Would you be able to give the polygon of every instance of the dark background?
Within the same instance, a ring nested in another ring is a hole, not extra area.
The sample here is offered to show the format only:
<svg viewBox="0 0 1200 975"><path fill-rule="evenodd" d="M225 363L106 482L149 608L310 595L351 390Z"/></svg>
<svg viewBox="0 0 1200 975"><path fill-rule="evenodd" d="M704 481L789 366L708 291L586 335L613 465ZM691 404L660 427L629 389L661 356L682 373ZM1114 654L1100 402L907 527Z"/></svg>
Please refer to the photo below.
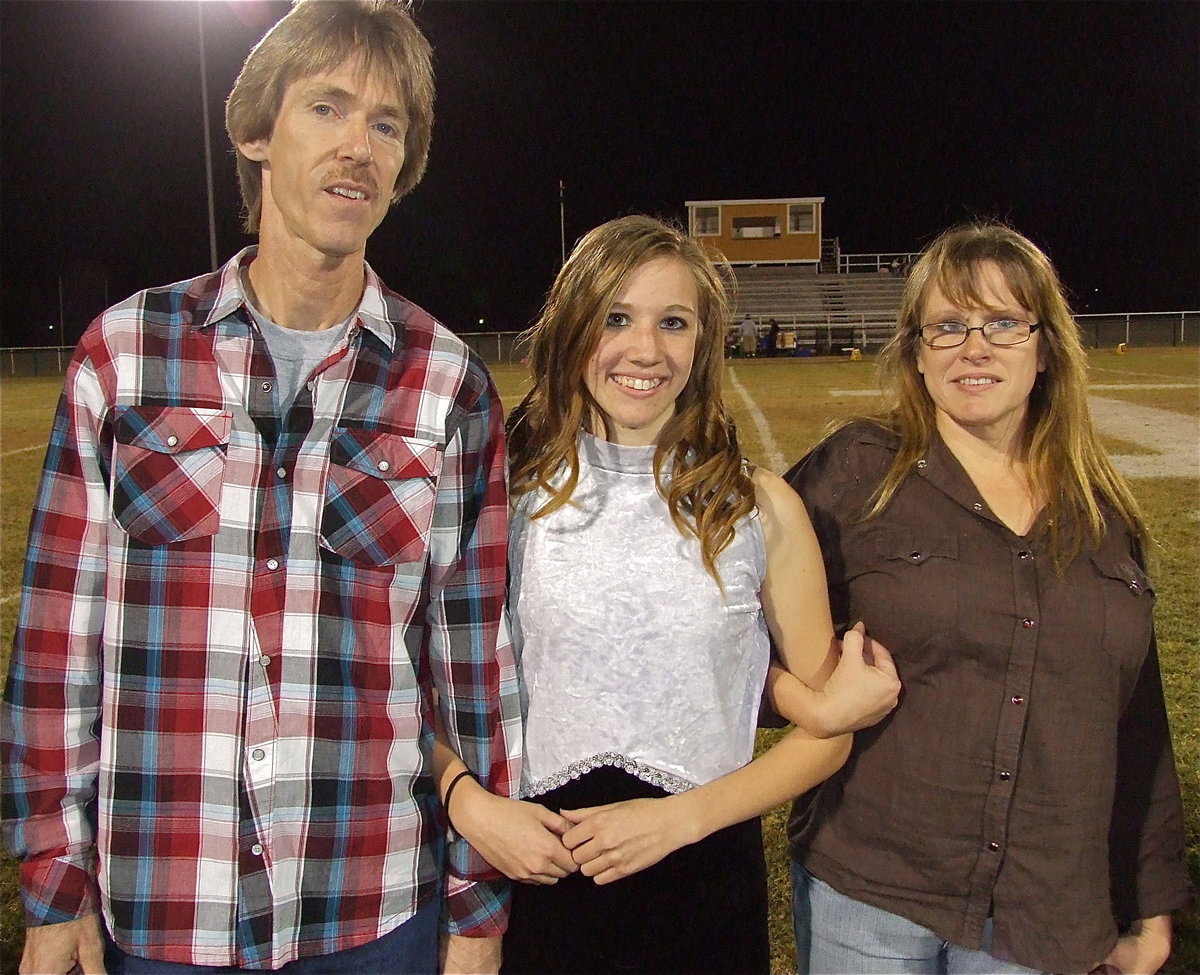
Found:
<svg viewBox="0 0 1200 975"><path fill-rule="evenodd" d="M422 0L415 15L434 45L438 78L437 118L428 175L371 239L367 256L386 281L458 330L517 330L530 324L560 263L559 180L565 181L566 246L598 222L634 210L683 219L687 200L824 196L824 229L847 253L918 249L946 225L977 215L1007 219L1046 249L1059 267L1078 312L1200 309L1200 4L1192 2L638 2ZM0 345L59 345L60 286L68 345L99 310L140 288L188 277L209 268L197 2L4 0L0 5L0 268ZM243 245L233 159L223 128L223 101L250 46L288 7L275 0L209 0L203 9L213 148L218 253L222 262Z"/></svg>

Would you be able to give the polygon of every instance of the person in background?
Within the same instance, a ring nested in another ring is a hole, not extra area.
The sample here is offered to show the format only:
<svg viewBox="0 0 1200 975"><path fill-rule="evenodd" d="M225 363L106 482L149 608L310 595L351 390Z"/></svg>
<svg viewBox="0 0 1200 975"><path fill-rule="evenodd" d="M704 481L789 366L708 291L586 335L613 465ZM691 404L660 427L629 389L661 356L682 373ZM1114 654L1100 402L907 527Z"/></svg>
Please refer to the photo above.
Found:
<svg viewBox="0 0 1200 975"><path fill-rule="evenodd" d="M778 354L778 350L780 327L775 319L771 318L768 322L768 327L767 348L769 356L774 357Z"/></svg>
<svg viewBox="0 0 1200 975"><path fill-rule="evenodd" d="M860 620L893 651L905 681L904 699L890 716L855 737L852 756L841 772L796 803L790 823L796 933L801 972L969 973L1086 972L1102 964L1123 973L1156 972L1170 952L1170 913L1189 901L1182 815L1154 638L1153 587L1145 568L1146 529L1133 494L1100 443L1087 408L1086 355L1051 262L1029 240L1002 224L956 226L936 239L910 271L894 336L879 360L889 404L883 412L842 425L786 475L805 500L824 554L835 623Z"/></svg>
<svg viewBox="0 0 1200 975"><path fill-rule="evenodd" d="M495 971L508 907L508 883L457 838L446 847L430 763L436 724L486 787L508 796L518 786L519 696L504 607L507 506L502 408L483 363L434 318L385 287L363 258L368 237L425 170L433 113L431 50L403 5L303 0L250 53L229 97L226 114L250 229L259 239L215 273L139 293L105 312L85 333L70 363L33 516L19 619L3 707L3 811L9 843L19 859L27 928L22 973L103 972L105 932L115 943L107 959L113 971L167 973L281 969L294 973L431 972L438 967L439 928L451 971Z"/></svg>
<svg viewBox="0 0 1200 975"><path fill-rule="evenodd" d="M833 635L819 550L799 497L776 475L746 463L720 395L727 310L723 280L697 241L649 217L629 216L605 224L582 237L557 278L531 340L532 389L509 418L513 497L510 599L526 723L521 804L490 796L450 761L441 773L450 820L496 867L530 884L515 884L512 920L504 943L505 972L767 972L766 875L758 814L814 785L839 767L849 747L848 732L876 720L895 705L900 686L885 649L866 647L860 630L848 633L840 660ZM802 724L754 761L755 729L772 637L789 672L772 671L775 705Z"/></svg>
<svg viewBox="0 0 1200 975"><path fill-rule="evenodd" d="M737 327L742 357L752 357L757 354L758 342L758 329L756 324L747 312Z"/></svg>

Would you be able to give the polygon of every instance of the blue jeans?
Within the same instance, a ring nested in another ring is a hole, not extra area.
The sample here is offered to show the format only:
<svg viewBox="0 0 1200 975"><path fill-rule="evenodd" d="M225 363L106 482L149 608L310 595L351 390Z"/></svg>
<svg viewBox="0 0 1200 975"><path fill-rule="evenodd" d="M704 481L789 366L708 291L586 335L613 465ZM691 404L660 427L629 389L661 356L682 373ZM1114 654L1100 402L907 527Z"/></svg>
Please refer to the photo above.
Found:
<svg viewBox="0 0 1200 975"><path fill-rule="evenodd" d="M381 972L390 975L431 975L438 972L438 948L440 901L435 899L394 930L373 941L335 953L297 959L276 970L279 975L374 975ZM108 975L239 975L244 972L254 975L262 975L261 971L227 967L217 967L157 961L126 954L110 943L105 956Z"/></svg>
<svg viewBox="0 0 1200 975"><path fill-rule="evenodd" d="M971 950L951 944L928 929L902 917L843 895L793 861L791 865L793 921L796 935L798 972L802 975L1020 975L1028 975L1036 970L997 959L988 953L992 939L992 922L989 917L984 930L982 950Z"/></svg>

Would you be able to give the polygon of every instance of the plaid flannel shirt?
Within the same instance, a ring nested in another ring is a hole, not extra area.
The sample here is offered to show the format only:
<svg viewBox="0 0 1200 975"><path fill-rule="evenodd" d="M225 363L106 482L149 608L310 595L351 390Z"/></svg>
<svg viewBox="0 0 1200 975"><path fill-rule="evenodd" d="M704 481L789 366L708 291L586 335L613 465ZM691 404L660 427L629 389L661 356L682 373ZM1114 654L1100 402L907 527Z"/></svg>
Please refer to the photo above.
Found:
<svg viewBox="0 0 1200 975"><path fill-rule="evenodd" d="M414 305L385 289L368 266L364 296L346 337L316 370L285 419L277 417L272 362L247 310L238 272L253 252L246 250L217 273L137 295L107 311L84 335L69 366L32 519L20 616L4 703L4 819L11 848L22 860L22 893L29 924L61 922L101 909L118 945L134 955L193 964L267 967L355 946L384 935L438 895L447 858L446 926L455 934L498 935L506 925L508 886L460 837L447 842L429 762L436 707L454 746L488 789L513 796L519 782L519 696L504 607L507 517L502 411L486 368L456 337Z"/></svg>

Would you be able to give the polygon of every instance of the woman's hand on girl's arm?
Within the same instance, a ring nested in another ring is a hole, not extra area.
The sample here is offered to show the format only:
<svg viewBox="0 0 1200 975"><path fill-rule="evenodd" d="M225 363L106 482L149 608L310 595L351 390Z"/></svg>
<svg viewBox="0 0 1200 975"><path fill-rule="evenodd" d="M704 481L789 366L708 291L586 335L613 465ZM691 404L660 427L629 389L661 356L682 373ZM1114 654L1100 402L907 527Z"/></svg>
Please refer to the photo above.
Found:
<svg viewBox="0 0 1200 975"><path fill-rule="evenodd" d="M847 632L841 644L837 665L820 690L815 690L777 664L772 664L767 680L767 692L770 703L777 713L816 737L827 738L859 730L877 723L896 707L901 687L894 662L886 648L866 635L864 625L860 622Z"/></svg>
<svg viewBox="0 0 1200 975"><path fill-rule="evenodd" d="M837 736L875 723L894 707L900 688L892 658L885 648L868 639L860 624L847 633L840 650L832 628L824 566L819 542L799 495L783 479L760 468L755 473L756 499L767 549L767 571L762 590L763 611L776 649L786 670L797 679L797 685L773 675L776 711L817 737Z"/></svg>

